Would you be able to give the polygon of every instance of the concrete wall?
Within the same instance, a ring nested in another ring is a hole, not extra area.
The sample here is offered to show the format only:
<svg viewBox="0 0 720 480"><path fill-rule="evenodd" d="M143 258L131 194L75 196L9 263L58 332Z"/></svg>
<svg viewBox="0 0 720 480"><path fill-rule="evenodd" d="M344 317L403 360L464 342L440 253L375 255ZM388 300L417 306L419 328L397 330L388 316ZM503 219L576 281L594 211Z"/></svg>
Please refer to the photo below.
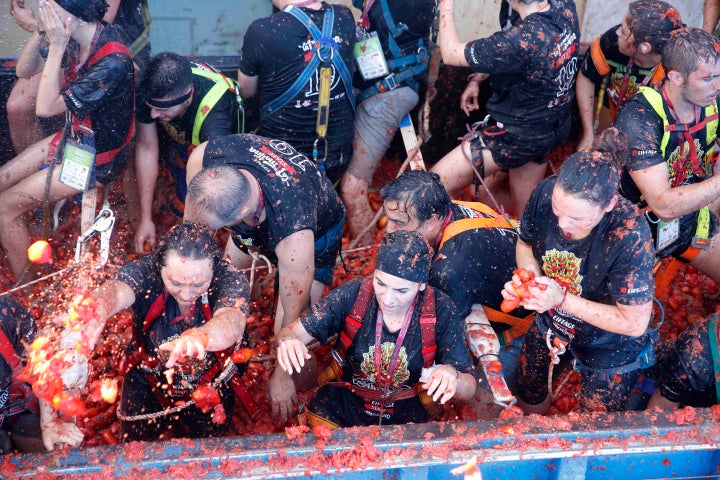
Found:
<svg viewBox="0 0 720 480"><path fill-rule="evenodd" d="M183 54L206 55L236 55L241 46L244 33L251 20L271 14L271 3L267 0L149 0L153 21L152 38L154 51L173 50ZM500 0L456 0L458 29L462 39L466 41L488 35L498 28L498 15ZM629 0L575 0L582 22L582 40L589 41L620 21ZM9 14L9 0L5 0L0 15L0 58L17 57L28 34L17 27ZM703 0L668 0L681 11L686 24L694 26L701 26ZM351 6L351 0L339 0L335 2ZM26 0L32 6L37 6L37 0Z"/></svg>

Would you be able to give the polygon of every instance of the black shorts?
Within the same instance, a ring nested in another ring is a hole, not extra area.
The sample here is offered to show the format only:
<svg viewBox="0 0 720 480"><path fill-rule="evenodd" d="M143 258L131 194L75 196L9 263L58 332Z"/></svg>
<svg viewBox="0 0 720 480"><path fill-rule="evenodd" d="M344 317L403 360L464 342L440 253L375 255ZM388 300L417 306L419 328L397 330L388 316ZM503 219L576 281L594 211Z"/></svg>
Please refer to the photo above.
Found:
<svg viewBox="0 0 720 480"><path fill-rule="evenodd" d="M484 172L482 166L482 150L490 150L494 162L503 169L517 168L531 162L541 164L545 163L553 149L562 144L570 134L571 126L570 116L559 122L556 126L548 128L549 133L537 132L537 136L531 137L521 137L497 125L491 125L479 131L470 141L471 159L484 178Z"/></svg>
<svg viewBox="0 0 720 480"><path fill-rule="evenodd" d="M517 396L530 405L539 405L548 396L548 374L551 360L545 338L546 329L539 329L536 317L524 338L518 362L519 366L517 374ZM630 394L642 370L638 369L614 375L609 379L590 373L581 372L581 385L579 399L580 409L594 411L601 407L606 411L624 411ZM590 368L607 368L618 367L633 362L639 353L631 350L619 356L618 351L611 351L612 362L607 361L606 356L600 355L599 348L585 348L581 346L574 346L569 350L576 355L583 355L583 360Z"/></svg>
<svg viewBox="0 0 720 480"><path fill-rule="evenodd" d="M675 339L664 343L658 350L658 358L659 386L661 394L668 400L695 407L710 407L718 402L715 385L713 361L709 339L709 324L712 319L719 323L720 317L715 315L709 318L701 320L690 326Z"/></svg>
<svg viewBox="0 0 720 480"><path fill-rule="evenodd" d="M379 424L380 407L377 403L367 401L360 396L343 387L328 385L324 385L317 392L307 406L308 411L340 427L367 426ZM394 425L412 423L426 423L429 419L429 414L417 396L406 400L400 400L385 407L382 411L382 425Z"/></svg>
<svg viewBox="0 0 720 480"><path fill-rule="evenodd" d="M226 421L222 424L217 424L212 421L212 411L205 413L195 406L188 407L175 414L167 415L148 420L126 421L121 421L121 435L122 441L148 441L158 439L161 434L166 434L170 432L172 437L183 437L198 438L219 436L227 433L231 424L234 405L234 393L229 385L222 383L218 390L226 415ZM121 396L120 410L126 417L163 411L163 407L155 396L144 373L140 372L137 368L133 368L124 378Z"/></svg>

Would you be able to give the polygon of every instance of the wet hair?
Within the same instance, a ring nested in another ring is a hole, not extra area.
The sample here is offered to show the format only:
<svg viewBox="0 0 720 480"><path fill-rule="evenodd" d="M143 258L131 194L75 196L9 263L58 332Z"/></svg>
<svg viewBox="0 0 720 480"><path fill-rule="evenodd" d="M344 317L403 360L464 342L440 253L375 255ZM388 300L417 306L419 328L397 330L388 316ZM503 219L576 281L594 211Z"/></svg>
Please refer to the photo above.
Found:
<svg viewBox="0 0 720 480"><path fill-rule="evenodd" d="M385 234L380 243L376 259L376 269L386 273L412 282L427 283L432 259L432 250L424 238L418 232L401 230Z"/></svg>
<svg viewBox="0 0 720 480"><path fill-rule="evenodd" d="M162 52L152 57L145 70L145 74L144 79L140 87L140 91L144 97L149 99L158 98L178 97L182 95L189 89L192 84L192 66L190 61L185 57L172 52Z"/></svg>
<svg viewBox="0 0 720 480"><path fill-rule="evenodd" d="M94 23L102 20L109 7L105 0L56 0L56 2L61 8L77 18L89 23Z"/></svg>
<svg viewBox="0 0 720 480"><path fill-rule="evenodd" d="M157 252L157 264L159 269L167 265L167 258L170 252L175 252L180 256L186 259L193 260L211 259L214 268L222 258L222 253L212 230L206 226L189 222L185 222L176 226L166 234L160 242Z"/></svg>
<svg viewBox="0 0 720 480"><path fill-rule="evenodd" d="M442 184L439 176L435 173L423 171L408 171L383 187L380 191L383 200L392 200L404 205L405 212L414 216L420 225L427 221L435 214L443 220L449 213L451 208L451 200L445 188Z"/></svg>
<svg viewBox="0 0 720 480"><path fill-rule="evenodd" d="M603 209L609 205L618 192L620 173L627 149L627 140L626 135L613 127L606 130L596 139L593 149L580 151L573 154L563 163L558 173L556 186L560 187L566 193L598 205Z"/></svg>
<svg viewBox="0 0 720 480"><path fill-rule="evenodd" d="M720 41L711 34L699 28L689 27L674 32L662 52L662 63L666 72L677 71L685 78L695 71L703 60L711 65L720 61Z"/></svg>
<svg viewBox="0 0 720 480"><path fill-rule="evenodd" d="M636 46L643 42L647 42L652 47L652 53L659 54L661 53L672 32L684 27L680 13L667 2L659 0L638 0L631 3L628 8L628 28L634 37Z"/></svg>
<svg viewBox="0 0 720 480"><path fill-rule="evenodd" d="M185 218L190 221L206 222L209 216L213 217L222 225L209 225L213 228L233 225L236 221L237 213L249 202L250 186L248 179L242 174L238 168L230 166L221 166L214 168L204 169L193 178L187 188L185 211Z"/></svg>

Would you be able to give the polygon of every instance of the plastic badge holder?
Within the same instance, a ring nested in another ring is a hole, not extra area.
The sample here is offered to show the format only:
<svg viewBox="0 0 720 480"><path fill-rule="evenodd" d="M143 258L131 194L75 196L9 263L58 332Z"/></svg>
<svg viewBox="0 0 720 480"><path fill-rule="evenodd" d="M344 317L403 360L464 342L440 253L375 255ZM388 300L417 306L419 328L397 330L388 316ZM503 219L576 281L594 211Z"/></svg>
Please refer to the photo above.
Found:
<svg viewBox="0 0 720 480"><path fill-rule="evenodd" d="M95 149L91 146L68 140L65 147L60 175L60 181L66 185L81 191L85 191L89 186L91 176L95 158Z"/></svg>
<svg viewBox="0 0 720 480"><path fill-rule="evenodd" d="M389 74L386 60L383 53L382 47L376 32L372 32L368 34L364 34L364 38L356 42L354 48L354 54L357 65L363 79L369 80L385 76Z"/></svg>

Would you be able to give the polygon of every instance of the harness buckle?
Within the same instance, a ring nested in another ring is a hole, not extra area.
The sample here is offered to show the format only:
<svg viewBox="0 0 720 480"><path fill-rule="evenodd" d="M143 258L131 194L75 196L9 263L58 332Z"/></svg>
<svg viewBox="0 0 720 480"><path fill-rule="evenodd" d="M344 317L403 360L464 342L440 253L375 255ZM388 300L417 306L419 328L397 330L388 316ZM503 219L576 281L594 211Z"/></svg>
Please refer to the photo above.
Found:
<svg viewBox="0 0 720 480"><path fill-rule="evenodd" d="M385 77L381 83L385 89L383 91L396 89L398 85L395 78L395 73L391 73L391 74Z"/></svg>
<svg viewBox="0 0 720 480"><path fill-rule="evenodd" d="M345 361L341 356L337 349L333 348L331 351L331 355L333 359L337 362L340 367L344 367L345 365Z"/></svg>

